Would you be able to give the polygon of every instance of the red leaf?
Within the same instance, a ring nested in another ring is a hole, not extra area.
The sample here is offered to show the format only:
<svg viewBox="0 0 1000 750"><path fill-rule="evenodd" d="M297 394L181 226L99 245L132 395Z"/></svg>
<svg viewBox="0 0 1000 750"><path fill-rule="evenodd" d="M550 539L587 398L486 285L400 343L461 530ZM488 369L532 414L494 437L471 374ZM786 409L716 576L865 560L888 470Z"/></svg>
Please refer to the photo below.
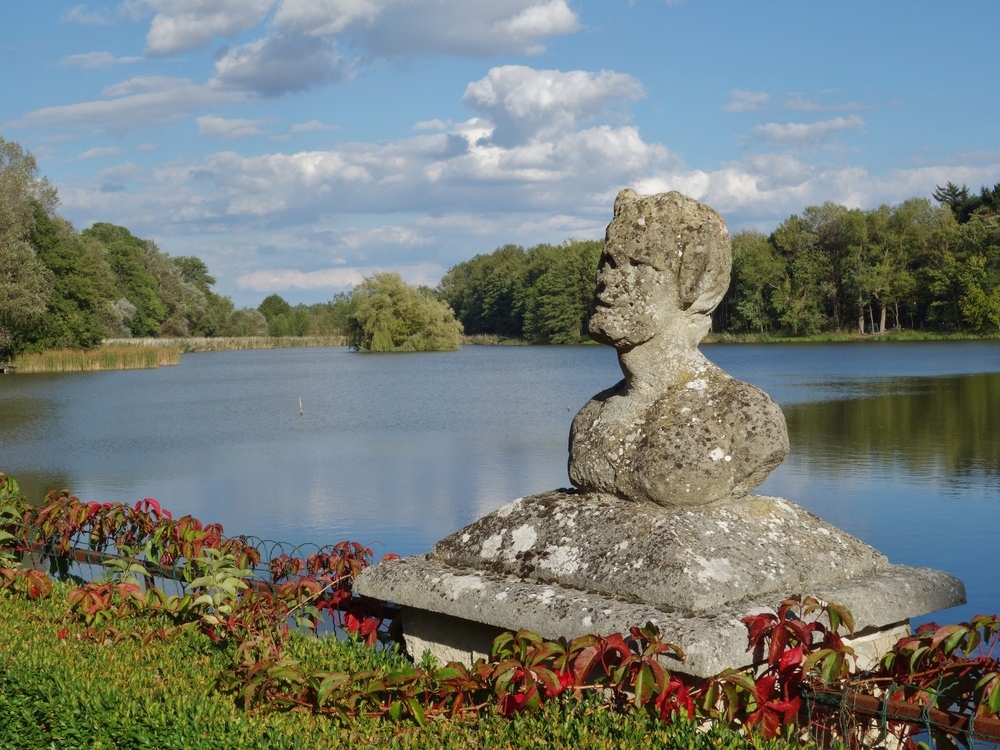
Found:
<svg viewBox="0 0 1000 750"><path fill-rule="evenodd" d="M786 651L781 655L779 666L779 672L783 674L797 668L802 664L803 658L803 648L801 645Z"/></svg>
<svg viewBox="0 0 1000 750"><path fill-rule="evenodd" d="M772 631L768 657L768 663L772 666L778 665L787 645L788 633L783 627L777 627Z"/></svg>
<svg viewBox="0 0 1000 750"><path fill-rule="evenodd" d="M660 712L661 719L668 722L675 714L686 713L689 720L694 718L694 704L687 686L675 677L671 677L666 689L657 699L656 705Z"/></svg>
<svg viewBox="0 0 1000 750"><path fill-rule="evenodd" d="M526 696L523 694L517 694L507 693L500 699L499 710L502 716L507 717L511 716L522 708L526 701Z"/></svg>
<svg viewBox="0 0 1000 750"><path fill-rule="evenodd" d="M773 696L777 678L773 675L769 675L757 681L755 687L755 692L758 705L763 705L770 702Z"/></svg>

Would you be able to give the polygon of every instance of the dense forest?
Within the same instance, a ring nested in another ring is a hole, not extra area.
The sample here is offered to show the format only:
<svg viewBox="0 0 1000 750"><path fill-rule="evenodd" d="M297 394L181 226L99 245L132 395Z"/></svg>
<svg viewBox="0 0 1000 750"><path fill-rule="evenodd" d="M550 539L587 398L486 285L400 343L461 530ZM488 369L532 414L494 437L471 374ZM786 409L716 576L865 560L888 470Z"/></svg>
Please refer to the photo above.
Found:
<svg viewBox="0 0 1000 750"><path fill-rule="evenodd" d="M1000 183L975 195L950 183L934 192L937 207L925 198L912 198L894 206L882 206L866 211L829 203L812 206L782 222L770 235L745 230L733 236L733 275L730 290L717 311L714 323L717 331L802 334L853 329L859 333L883 333L888 329L929 329L947 331L997 332L1000 328Z"/></svg>
<svg viewBox="0 0 1000 750"><path fill-rule="evenodd" d="M204 262L195 256L171 256L159 250L153 241L136 238L127 228L99 222L79 233L55 212L57 193L47 180L39 176L36 161L17 144L0 138L0 360L19 352L59 348L92 348L108 337L255 335L267 333L267 321L257 309L236 309L230 299L212 292L213 278Z"/></svg>
<svg viewBox="0 0 1000 750"><path fill-rule="evenodd" d="M568 241L559 245L504 246L451 267L436 289L409 287L397 274L376 274L350 292L336 294L329 302L293 306L277 294L268 295L256 309L236 309L231 300L212 291L215 281L204 262L195 256L171 256L123 227L101 222L79 232L56 213L57 193L39 173L35 159L17 144L0 138L0 361L18 352L70 347L91 348L106 338L212 336L342 336L356 349L368 351L449 349L457 347L462 333L548 344L570 344L586 341L596 270L603 244L600 240ZM766 335L807 335L828 331L882 333L894 328L994 333L1000 330L1000 184L974 192L950 182L934 191L932 199L916 198L864 211L828 202L787 218L770 235L744 229L733 236L733 271L730 289L713 316L714 331Z"/></svg>

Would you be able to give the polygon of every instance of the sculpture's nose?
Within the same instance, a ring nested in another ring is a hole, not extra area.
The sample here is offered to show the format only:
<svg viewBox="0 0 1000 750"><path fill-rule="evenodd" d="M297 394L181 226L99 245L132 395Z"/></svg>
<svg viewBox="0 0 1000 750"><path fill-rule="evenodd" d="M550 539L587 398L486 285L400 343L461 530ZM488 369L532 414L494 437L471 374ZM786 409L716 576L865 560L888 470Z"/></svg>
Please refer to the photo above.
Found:
<svg viewBox="0 0 1000 750"><path fill-rule="evenodd" d="M602 255L599 263L596 281L595 296L599 302L608 304L612 302L604 293L609 291L612 296L617 296L621 282L620 275L617 271L617 264L609 254L606 253Z"/></svg>

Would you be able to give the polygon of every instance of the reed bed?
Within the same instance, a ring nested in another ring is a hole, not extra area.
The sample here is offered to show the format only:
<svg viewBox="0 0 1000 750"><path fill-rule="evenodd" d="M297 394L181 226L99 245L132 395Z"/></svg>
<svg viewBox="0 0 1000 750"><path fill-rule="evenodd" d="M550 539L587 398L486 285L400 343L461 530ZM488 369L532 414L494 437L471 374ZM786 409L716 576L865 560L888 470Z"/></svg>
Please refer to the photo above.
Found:
<svg viewBox="0 0 1000 750"><path fill-rule="evenodd" d="M340 335L330 336L292 336L278 337L260 336L236 337L149 338L106 339L104 345L143 347L176 347L182 353L216 351L311 347L331 347L347 345L347 337Z"/></svg>
<svg viewBox="0 0 1000 750"><path fill-rule="evenodd" d="M12 363L19 373L85 372L91 371L141 369L148 369L166 365L179 365L181 350L176 346L105 345L91 350L67 349L22 354L15 357Z"/></svg>
<svg viewBox="0 0 1000 750"><path fill-rule="evenodd" d="M461 341L462 345L486 345L490 346L499 345L505 346L516 345L528 345L527 339L516 337L507 337L494 334L472 334L470 335L463 335Z"/></svg>

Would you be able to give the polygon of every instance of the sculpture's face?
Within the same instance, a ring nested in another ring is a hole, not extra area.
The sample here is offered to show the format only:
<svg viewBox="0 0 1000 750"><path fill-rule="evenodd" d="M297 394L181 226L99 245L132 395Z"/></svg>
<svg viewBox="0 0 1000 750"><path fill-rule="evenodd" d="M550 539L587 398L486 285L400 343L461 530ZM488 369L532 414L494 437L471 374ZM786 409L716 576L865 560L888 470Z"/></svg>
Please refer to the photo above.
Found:
<svg viewBox="0 0 1000 750"><path fill-rule="evenodd" d="M669 312L673 311L677 316L676 290L662 270L624 255L606 247L598 267L595 295L595 310L589 321L589 330L595 339L618 349L627 349L643 343L664 332L669 326Z"/></svg>

